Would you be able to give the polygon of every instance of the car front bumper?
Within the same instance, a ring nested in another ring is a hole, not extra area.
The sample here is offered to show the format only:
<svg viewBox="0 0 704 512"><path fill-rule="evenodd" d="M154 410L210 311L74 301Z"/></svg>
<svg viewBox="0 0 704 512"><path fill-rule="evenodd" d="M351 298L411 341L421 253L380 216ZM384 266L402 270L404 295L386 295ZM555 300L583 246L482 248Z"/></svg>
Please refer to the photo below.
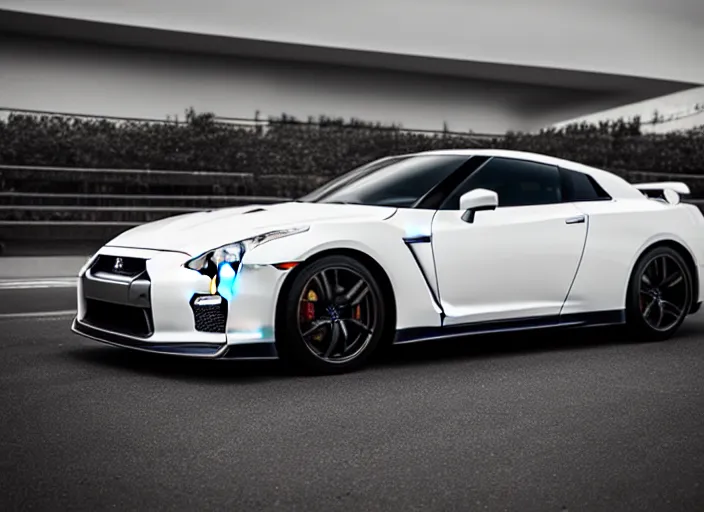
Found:
<svg viewBox="0 0 704 512"><path fill-rule="evenodd" d="M236 276L232 293L227 296L229 300L210 293L210 279L182 265L191 257L182 253L111 247L102 248L79 275L77 288L78 310L72 325L74 333L112 345L147 352L205 358L244 359L268 359L277 357L274 341L274 322L277 297L286 273L271 266L242 265ZM199 306L196 299L200 297L220 298L221 305Z"/></svg>

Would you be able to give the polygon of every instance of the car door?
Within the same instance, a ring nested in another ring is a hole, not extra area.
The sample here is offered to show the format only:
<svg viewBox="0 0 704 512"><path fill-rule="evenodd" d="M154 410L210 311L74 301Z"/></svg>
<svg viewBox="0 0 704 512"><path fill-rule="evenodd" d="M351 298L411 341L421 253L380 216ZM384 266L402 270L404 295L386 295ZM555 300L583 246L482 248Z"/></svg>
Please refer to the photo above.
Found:
<svg viewBox="0 0 704 512"><path fill-rule="evenodd" d="M560 174L556 167L529 161L506 158L493 158L472 174L451 194L435 215L432 227L432 242L440 299L445 315L444 325L456 325L486 321L528 319L559 314L578 269L586 238L588 218L572 204L562 202ZM488 211L477 211L470 223L459 208L460 195L478 188L493 190L498 194L498 208Z"/></svg>

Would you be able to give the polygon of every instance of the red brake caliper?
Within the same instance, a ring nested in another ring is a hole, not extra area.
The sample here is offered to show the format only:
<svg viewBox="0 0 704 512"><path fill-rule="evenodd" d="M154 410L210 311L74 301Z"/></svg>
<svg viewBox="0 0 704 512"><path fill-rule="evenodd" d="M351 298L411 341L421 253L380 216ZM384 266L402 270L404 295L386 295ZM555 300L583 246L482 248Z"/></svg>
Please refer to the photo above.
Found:
<svg viewBox="0 0 704 512"><path fill-rule="evenodd" d="M306 298L303 302L300 312L301 316L301 321L306 322L312 322L315 318L315 302L317 302L318 298L314 291L310 290L307 294Z"/></svg>
<svg viewBox="0 0 704 512"><path fill-rule="evenodd" d="M306 322L310 322L314 320L315 316L315 308L314 303L306 301L304 311L304 319Z"/></svg>

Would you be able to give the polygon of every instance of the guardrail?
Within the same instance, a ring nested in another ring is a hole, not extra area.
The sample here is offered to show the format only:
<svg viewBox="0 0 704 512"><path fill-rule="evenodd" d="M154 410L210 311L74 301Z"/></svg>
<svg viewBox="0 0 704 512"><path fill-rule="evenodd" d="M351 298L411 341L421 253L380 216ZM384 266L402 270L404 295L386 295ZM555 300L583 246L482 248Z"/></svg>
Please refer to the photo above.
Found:
<svg viewBox="0 0 704 512"><path fill-rule="evenodd" d="M104 199L147 200L170 200L177 199L181 200L202 201L230 200L234 202L245 201L260 203L271 203L290 200L291 198L284 197L237 195L178 195L126 194L88 194L25 192L0 192L0 199L5 198L27 198L84 199L93 199L97 197Z"/></svg>
<svg viewBox="0 0 704 512"><path fill-rule="evenodd" d="M292 199L288 197L252 195L136 194L68 193L4 191L0 193L0 201L7 203L0 205L0 212L89 212L116 213L175 214L203 211L235 205L228 204L214 206L207 203L271 204ZM129 169L83 168L36 166L0 165L0 181L5 173L10 172L14 173L33 172L68 175L90 174L95 175L107 174L141 176L156 176L164 178L188 177L200 179L239 178L258 180L310 179L324 181L332 177L316 175L300 175L260 174L237 172L191 170ZM0 227L41 226L109 226L114 227L139 225L143 222L127 220L30 220L19 220L0 220ZM74 201L85 200L117 200L146 202L151 201L189 201L206 203L203 206L149 205L107 205L49 204L7 204L8 200L21 200L21 199ZM640 181L678 180L695 182L704 188L704 174L683 174L649 171L615 170L620 175L638 177ZM695 198L684 197L684 201L698 206L704 210L704 198Z"/></svg>
<svg viewBox="0 0 704 512"><path fill-rule="evenodd" d="M184 207L163 207L141 206L86 206L64 205L0 205L0 211L49 211L72 212L86 211L103 212L150 212L159 213L172 212L176 213L183 212L195 212L208 210L210 208Z"/></svg>
<svg viewBox="0 0 704 512"><path fill-rule="evenodd" d="M27 171L57 173L69 173L78 174L82 173L95 174L102 174L115 173L140 175L163 176L170 176L185 175L197 177L216 177L239 178L254 178L256 174L250 173L215 171L187 170L182 171L174 170L142 169L122 169L100 168L82 168L60 167L21 165L0 165L0 171Z"/></svg>
<svg viewBox="0 0 704 512"><path fill-rule="evenodd" d="M328 180L334 177L333 175L301 174L276 174L241 172L193 170L131 169L95 168L82 168L21 165L12 165L0 164L0 180L4 173L21 172L27 172L46 173L65 176L96 175L117 175L122 176L129 175L145 177L174 178L200 180L204 178L222 178L231 181L235 179L257 181L279 181L309 179L316 180ZM209 184L211 182L202 182Z"/></svg>
<svg viewBox="0 0 704 512"><path fill-rule="evenodd" d="M197 170L119 169L0 165L0 186L4 189L0 194L0 254L19 256L37 254L46 255L93 251L125 230L161 218L187 213L248 204L270 204L292 199L283 195L302 192L301 188L317 186L333 177L329 176L292 174L286 175ZM704 175L643 171L613 171L633 182L674 180L687 182L695 193L695 197L683 199L704 209ZM20 190L7 190L11 186ZM104 195L101 190L112 191Z"/></svg>
<svg viewBox="0 0 704 512"><path fill-rule="evenodd" d="M12 227L25 226L49 227L53 226L70 227L123 227L133 227L143 224L143 222L115 221L45 221L41 220L37 221L6 221L0 221L0 227Z"/></svg>

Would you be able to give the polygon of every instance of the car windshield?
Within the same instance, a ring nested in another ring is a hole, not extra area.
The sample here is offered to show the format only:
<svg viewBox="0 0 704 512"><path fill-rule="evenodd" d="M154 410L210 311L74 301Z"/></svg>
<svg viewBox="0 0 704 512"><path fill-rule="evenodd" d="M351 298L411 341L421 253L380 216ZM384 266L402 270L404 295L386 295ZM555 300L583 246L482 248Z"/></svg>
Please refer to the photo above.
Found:
<svg viewBox="0 0 704 512"><path fill-rule="evenodd" d="M415 203L467 161L468 156L444 155L420 155L414 156L393 157L377 160L349 172L333 180L298 200L302 202L356 204L381 206L412 207Z"/></svg>

